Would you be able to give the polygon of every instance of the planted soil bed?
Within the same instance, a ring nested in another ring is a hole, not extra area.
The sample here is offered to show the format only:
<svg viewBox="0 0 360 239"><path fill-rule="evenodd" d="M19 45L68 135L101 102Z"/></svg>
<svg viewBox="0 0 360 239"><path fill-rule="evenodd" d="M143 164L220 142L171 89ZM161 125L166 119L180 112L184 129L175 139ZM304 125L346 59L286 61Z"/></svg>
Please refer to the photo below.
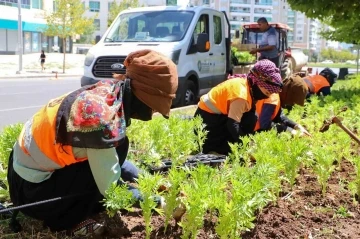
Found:
<svg viewBox="0 0 360 239"><path fill-rule="evenodd" d="M255 227L252 231L243 233L243 239L257 238L257 239L280 238L288 239L295 238L311 239L312 238L349 238L353 239L360 238L360 207L354 204L353 198L348 192L347 185L349 181L353 180L353 166L344 159L341 164L341 170L339 169L333 173L328 185L326 196L322 197L321 190L316 177L306 169L301 170L293 191L289 194L285 192L281 196L276 203L269 205L259 212L255 221ZM105 213L100 214L97 219L105 221L107 226L105 235L101 238L131 238L138 239L145 238L145 231L143 218L139 209L132 212L123 212L110 219ZM40 222L23 218L20 221L23 227L23 231L18 234L14 234L4 225L5 221L0 226L0 238L67 238L64 233L52 233L47 229L43 228ZM152 224L153 230L151 238L180 238L182 233L180 228L174 221L169 225L166 233L164 233L164 221L161 216L155 215L152 218ZM204 225L197 238L202 239L217 238L214 227L215 223L206 219Z"/></svg>

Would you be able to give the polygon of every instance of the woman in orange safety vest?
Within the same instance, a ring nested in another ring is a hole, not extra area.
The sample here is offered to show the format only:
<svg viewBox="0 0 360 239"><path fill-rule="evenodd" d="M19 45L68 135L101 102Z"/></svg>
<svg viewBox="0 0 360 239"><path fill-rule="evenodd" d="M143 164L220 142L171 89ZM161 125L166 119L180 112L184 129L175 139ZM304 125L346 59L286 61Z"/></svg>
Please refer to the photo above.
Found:
<svg viewBox="0 0 360 239"><path fill-rule="evenodd" d="M120 80L113 80L101 81L93 85L84 87L52 100L42 108L26 122L9 158L8 178L11 201L17 206L60 197L65 197L65 199L20 209L27 216L43 221L46 226L55 231L67 230L70 235L84 238L93 233L100 235L104 230L104 225L90 218L96 213L104 209L102 203L106 191L112 183L122 185L123 181L134 181L138 175L138 169L126 159L129 145L129 141L126 136L126 127L130 125L130 118L140 119L144 121L151 120L154 111L161 113L164 117L168 117L172 101L175 96L178 83L178 78L175 64L167 57L159 53L149 50L143 50L129 54L124 63L127 68L126 75L114 75ZM141 200L141 194L136 188L128 186L135 200ZM160 204L161 198L153 198Z"/></svg>
<svg viewBox="0 0 360 239"><path fill-rule="evenodd" d="M335 82L337 76L331 69L327 68L326 68L320 72L319 75L310 75L302 78L307 85L309 90L308 97L315 94L318 95L322 94L323 96L330 95L331 93L331 88L332 86Z"/></svg>
<svg viewBox="0 0 360 239"><path fill-rule="evenodd" d="M293 134L297 134L299 129L301 135L311 136L305 128L299 124L296 123L289 119L283 112L281 108L280 99L279 94L271 94L269 98L257 101L256 106L256 111L258 115L258 120L255 126L255 131L259 132L268 130L274 128L279 132L289 131Z"/></svg>
<svg viewBox="0 0 360 239"><path fill-rule="evenodd" d="M255 108L256 101L267 98L270 94L280 92L282 87L282 80L278 69L275 64L268 60L261 60L256 63L246 78L238 77L233 78L221 83L213 88L205 95L201 97L195 115L201 117L205 126L205 130L208 131L203 147L203 153L215 152L221 154L227 155L230 151L229 142L241 142L240 137L253 132L257 119Z"/></svg>

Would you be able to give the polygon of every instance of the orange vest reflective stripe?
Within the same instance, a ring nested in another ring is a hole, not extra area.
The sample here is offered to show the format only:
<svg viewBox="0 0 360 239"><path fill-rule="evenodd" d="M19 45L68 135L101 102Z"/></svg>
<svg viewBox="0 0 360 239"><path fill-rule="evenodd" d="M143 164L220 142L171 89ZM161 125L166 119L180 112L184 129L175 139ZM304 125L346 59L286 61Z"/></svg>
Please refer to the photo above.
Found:
<svg viewBox="0 0 360 239"><path fill-rule="evenodd" d="M315 75L311 76L307 76L304 80L307 84L310 90L310 93L315 94L319 92L321 88L325 87L330 86L330 85L326 78L320 75Z"/></svg>
<svg viewBox="0 0 360 239"><path fill-rule="evenodd" d="M56 135L56 117L60 104L67 94L50 101L50 102L38 111L25 125L19 137L19 145L23 152L35 159L40 166L45 165L42 169L46 169L47 171L51 171L75 163L87 160L87 158L76 159L73 153L72 146L59 144L55 141ZM45 161L50 159L52 163ZM55 164L59 167L54 167Z"/></svg>
<svg viewBox="0 0 360 239"><path fill-rule="evenodd" d="M243 99L247 101L252 106L252 100L250 92L250 88L248 85L247 79L243 78L234 78L225 81L216 86L210 90L207 94L202 96L198 104L199 108L210 113L217 114L221 114L228 115L229 106L232 101L238 99Z"/></svg>
<svg viewBox="0 0 360 239"><path fill-rule="evenodd" d="M279 111L281 106L280 103L280 99L279 94L275 93L273 94L271 94L269 98L261 100L258 100L256 104L256 111L258 115L258 118L254 131L256 131L260 129L260 118L262 110L264 104L271 104L276 106L274 111L271 117L271 120L274 120Z"/></svg>

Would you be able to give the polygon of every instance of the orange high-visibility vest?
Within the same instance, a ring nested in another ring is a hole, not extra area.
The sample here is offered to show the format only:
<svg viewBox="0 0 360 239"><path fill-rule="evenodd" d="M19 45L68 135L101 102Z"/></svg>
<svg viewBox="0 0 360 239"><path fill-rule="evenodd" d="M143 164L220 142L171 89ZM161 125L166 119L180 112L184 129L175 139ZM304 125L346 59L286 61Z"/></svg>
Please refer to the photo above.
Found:
<svg viewBox="0 0 360 239"><path fill-rule="evenodd" d="M320 75L314 75L312 76L308 76L304 78L303 79L308 86L311 94L317 94L320 90L321 88L325 87L329 87L330 85L326 78Z"/></svg>
<svg viewBox="0 0 360 239"><path fill-rule="evenodd" d="M260 129L260 120L262 109L264 104L271 104L276 106L274 111L271 117L271 120L275 120L274 119L278 113L281 107L280 103L280 99L279 94L275 93L273 94L271 94L269 98L261 100L258 100L256 104L256 111L258 115L258 118L254 131L256 131Z"/></svg>
<svg viewBox="0 0 360 239"><path fill-rule="evenodd" d="M66 94L51 101L37 112L24 126L19 136L18 143L23 153L35 160L39 170L48 171L52 171L74 163L85 161L88 158L75 158L73 153L72 146L59 144L55 141L56 133L56 116L61 103L67 94Z"/></svg>
<svg viewBox="0 0 360 239"><path fill-rule="evenodd" d="M250 88L248 85L247 79L243 78L234 78L225 81L216 86L210 90L207 94L202 96L198 104L199 108L210 113L217 114L221 114L228 115L229 106L232 101L238 99L243 99L247 101L252 106L252 100L250 92Z"/></svg>

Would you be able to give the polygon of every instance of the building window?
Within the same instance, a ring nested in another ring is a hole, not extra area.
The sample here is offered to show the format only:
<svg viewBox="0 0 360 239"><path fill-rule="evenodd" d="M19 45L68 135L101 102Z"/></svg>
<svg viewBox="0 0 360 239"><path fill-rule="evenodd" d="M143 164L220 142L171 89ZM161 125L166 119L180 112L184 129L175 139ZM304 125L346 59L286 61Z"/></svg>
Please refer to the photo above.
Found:
<svg viewBox="0 0 360 239"><path fill-rule="evenodd" d="M100 29L100 19L94 19L93 25L94 25L95 30L99 31Z"/></svg>
<svg viewBox="0 0 360 239"><path fill-rule="evenodd" d="M176 6L177 4L177 0L166 0L166 5L169 6Z"/></svg>
<svg viewBox="0 0 360 239"><path fill-rule="evenodd" d="M92 12L99 12L100 10L100 2L98 1L89 1L89 10Z"/></svg>
<svg viewBox="0 0 360 239"><path fill-rule="evenodd" d="M42 6L43 0L32 0L31 7L34 9L41 9L44 7Z"/></svg>
<svg viewBox="0 0 360 239"><path fill-rule="evenodd" d="M197 42L197 38L199 34L204 33L208 33L209 35L209 16L206 14L202 14L204 15L201 15L196 25L195 29L193 33L193 41L192 43L193 47L196 47Z"/></svg>
<svg viewBox="0 0 360 239"><path fill-rule="evenodd" d="M17 7L18 3L18 0L0 0L0 5L10 6L15 7ZM21 7L24 8L30 9L30 0L21 0Z"/></svg>
<svg viewBox="0 0 360 239"><path fill-rule="evenodd" d="M57 2L55 1L53 1L53 12L56 12L57 10Z"/></svg>
<svg viewBox="0 0 360 239"><path fill-rule="evenodd" d="M214 27L214 43L216 44L220 44L222 41L222 29L221 18L219 16L215 16L213 17Z"/></svg>

